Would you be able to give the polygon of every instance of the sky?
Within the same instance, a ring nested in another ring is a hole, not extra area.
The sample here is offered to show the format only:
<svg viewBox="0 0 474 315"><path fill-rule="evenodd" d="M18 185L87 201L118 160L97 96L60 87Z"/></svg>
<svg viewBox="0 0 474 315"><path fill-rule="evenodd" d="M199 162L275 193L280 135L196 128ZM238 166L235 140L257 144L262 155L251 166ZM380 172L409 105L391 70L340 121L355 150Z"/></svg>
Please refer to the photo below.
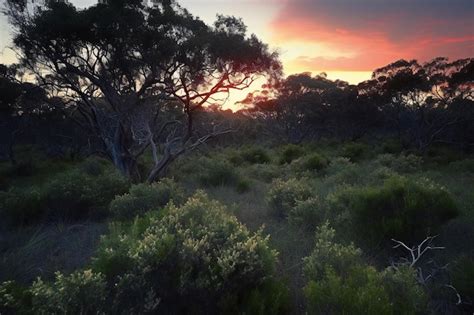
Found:
<svg viewBox="0 0 474 315"><path fill-rule="evenodd" d="M315 74L325 71L330 79L341 79L354 84L370 78L372 70L402 58L424 61L440 56L445 56L451 59L474 57L474 0L231 0L180 0L180 4L209 24L215 20L216 14L233 15L243 19L250 33L254 33L272 48L280 53L286 75L303 72L311 72ZM9 63L14 61L14 53L6 47L10 46L11 31L2 15L0 19L0 63ZM83 7L96 3L96 0L71 0L76 6Z"/></svg>

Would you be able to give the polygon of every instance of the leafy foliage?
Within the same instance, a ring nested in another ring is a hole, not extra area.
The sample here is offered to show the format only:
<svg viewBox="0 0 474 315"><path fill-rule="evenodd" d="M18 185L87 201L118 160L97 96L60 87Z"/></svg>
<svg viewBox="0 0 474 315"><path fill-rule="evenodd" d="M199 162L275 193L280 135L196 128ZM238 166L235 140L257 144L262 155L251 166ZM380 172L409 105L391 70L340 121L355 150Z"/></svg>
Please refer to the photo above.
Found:
<svg viewBox="0 0 474 315"><path fill-rule="evenodd" d="M310 256L304 259L304 269L308 282L304 289L311 312L329 314L415 314L426 309L426 298L422 289L416 282L413 270L408 268L396 269L388 268L381 272L363 262L361 251L352 245L342 245L334 242L335 231L326 224L317 229L315 247Z"/></svg>
<svg viewBox="0 0 474 315"><path fill-rule="evenodd" d="M0 213L9 224L16 225L25 225L38 222L47 217L57 219L77 220L89 217L99 217L104 216L109 203L117 195L127 191L129 184L128 180L110 167L96 169L93 175L85 172L82 164L75 168L71 168L55 175L44 185L33 185L29 187L21 188L14 187L4 192L0 192Z"/></svg>
<svg viewBox="0 0 474 315"><path fill-rule="evenodd" d="M458 208L451 196L446 190L428 181L417 181L399 176L395 176L385 180L383 187L367 187L343 189L330 197L331 209L336 213L347 213L346 223L353 226L355 234L372 244L376 244L383 240L389 240L393 238L400 240L418 240L438 231L442 224L458 215Z"/></svg>
<svg viewBox="0 0 474 315"><path fill-rule="evenodd" d="M142 184L132 185L128 193L116 197L110 204L110 210L114 215L116 217L122 219L130 219L142 215L148 211L153 210L157 210L163 207L171 201L177 204L181 204L184 200L184 191L180 186L171 179L163 179L158 182L151 184Z"/></svg>
<svg viewBox="0 0 474 315"><path fill-rule="evenodd" d="M127 310L135 312L155 311L162 312L187 312L196 311L204 313L236 308L237 303L242 303L256 294L265 294L263 289L268 278L272 274L276 257L276 252L268 248L268 238L263 237L260 232L255 234L251 233L233 217L227 214L221 204L209 200L203 192L198 192L181 207L177 207L171 204L167 206L162 217L153 216L142 225L124 234L104 239L95 262L96 269L105 274L110 283L115 283L113 290L115 298L114 306L119 310ZM266 298L268 303L280 303ZM271 292L277 289L273 286Z"/></svg>
<svg viewBox="0 0 474 315"><path fill-rule="evenodd" d="M276 216L280 218L286 218L290 212L296 205L299 201L303 201L311 197L311 190L307 182L303 180L299 180L292 178L286 181L279 179L274 180L271 184L270 190L268 191L267 200L270 206L273 210Z"/></svg>
<svg viewBox="0 0 474 315"><path fill-rule="evenodd" d="M292 162L294 160L302 156L304 153L303 149L299 146L291 144L290 144L283 147L279 162L281 164L288 164Z"/></svg>

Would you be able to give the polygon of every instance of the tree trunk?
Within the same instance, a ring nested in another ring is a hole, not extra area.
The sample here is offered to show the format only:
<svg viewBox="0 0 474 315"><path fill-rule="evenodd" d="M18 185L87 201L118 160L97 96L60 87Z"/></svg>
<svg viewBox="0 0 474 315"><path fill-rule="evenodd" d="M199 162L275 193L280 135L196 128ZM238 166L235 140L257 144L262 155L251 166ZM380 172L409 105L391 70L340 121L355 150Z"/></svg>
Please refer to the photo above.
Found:
<svg viewBox="0 0 474 315"><path fill-rule="evenodd" d="M177 156L171 155L170 153L166 152L165 153L158 163L153 167L148 176L147 181L148 183L152 183L164 176L164 174L168 166L175 160Z"/></svg>

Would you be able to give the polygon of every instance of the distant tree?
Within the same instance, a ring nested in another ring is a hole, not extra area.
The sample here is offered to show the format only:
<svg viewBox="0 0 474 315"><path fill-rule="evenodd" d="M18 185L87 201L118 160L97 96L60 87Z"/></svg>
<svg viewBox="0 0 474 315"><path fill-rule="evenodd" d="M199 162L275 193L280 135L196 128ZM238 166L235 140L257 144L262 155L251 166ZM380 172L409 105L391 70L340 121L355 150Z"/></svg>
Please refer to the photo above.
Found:
<svg viewBox="0 0 474 315"><path fill-rule="evenodd" d="M28 124L33 118L38 117L51 110L45 91L40 87L32 83L17 81L17 70L15 66L8 66L0 64L0 132L1 130L0 143L5 147L5 151L9 160L14 164L16 161L14 154L14 146L19 135L27 129Z"/></svg>
<svg viewBox="0 0 474 315"><path fill-rule="evenodd" d="M431 144L439 142L456 142L456 139L448 139L450 133L459 125L473 122L474 83L473 68L474 59L463 59L449 62L447 58L437 58L422 65L415 60L410 61L400 60L374 71L372 79L359 85L359 90L367 97L377 102L388 121L392 121L396 127L401 138L405 136L412 143L421 151L425 151Z"/></svg>
<svg viewBox="0 0 474 315"><path fill-rule="evenodd" d="M251 115L269 123L275 133L281 132L289 142L298 143L304 140L317 139L323 136L336 136L353 139L359 138L368 131L372 123L368 121L377 114L371 103L360 102L356 87L340 80L330 81L324 73L314 76L309 73L291 75L276 85L255 94L250 94L242 103L254 104L248 111Z"/></svg>
<svg viewBox="0 0 474 315"><path fill-rule="evenodd" d="M26 0L7 0L6 13L15 29L14 43L29 77L34 77L37 83L46 89L50 95L61 97L79 123L93 132L101 139L105 154L124 175L138 177L137 160L149 147L153 153L154 165L147 175L149 181L154 181L177 156L219 134L228 132L227 129L213 128L208 134L197 136L193 133L194 113L204 106L226 98L231 89L246 89L260 75L278 75L282 70L276 55L254 36L247 36L245 26L242 21L233 17L219 16L213 26L208 26L171 0L156 1L154 6L148 7L140 0L111 0L81 10L64 1L46 1L45 6L34 6Z"/></svg>

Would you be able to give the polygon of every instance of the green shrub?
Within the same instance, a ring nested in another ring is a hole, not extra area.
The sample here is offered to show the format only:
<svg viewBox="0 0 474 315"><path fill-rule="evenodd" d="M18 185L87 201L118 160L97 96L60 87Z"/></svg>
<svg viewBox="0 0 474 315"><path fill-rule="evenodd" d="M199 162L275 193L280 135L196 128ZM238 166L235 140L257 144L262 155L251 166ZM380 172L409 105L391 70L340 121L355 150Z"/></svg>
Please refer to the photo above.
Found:
<svg viewBox="0 0 474 315"><path fill-rule="evenodd" d="M255 147L247 147L249 148L244 148L240 151L240 155L242 158L242 160L250 164L265 164L270 162L271 160L267 152L263 148Z"/></svg>
<svg viewBox="0 0 474 315"><path fill-rule="evenodd" d="M163 207L171 201L177 204L181 204L184 200L184 190L176 183L171 179L163 179L158 182L151 184L145 184L145 183L134 185L130 188L129 192L123 195L117 196L112 201L109 208L115 217L122 219L130 219L136 216L142 215L148 211L153 210L157 210Z"/></svg>
<svg viewBox="0 0 474 315"><path fill-rule="evenodd" d="M416 280L416 272L414 269L407 266L401 266L397 268L391 267L386 268L381 274L384 288L390 298L390 302L395 314L424 314L427 310L428 297L426 293Z"/></svg>
<svg viewBox="0 0 474 315"><path fill-rule="evenodd" d="M298 201L303 201L311 197L311 190L308 185L307 181L293 178L286 181L279 179L274 180L271 184L271 187L269 191L267 196L267 200L270 206L278 217L283 218L287 217L293 207L295 207Z"/></svg>
<svg viewBox="0 0 474 315"><path fill-rule="evenodd" d="M303 167L308 170L315 170L319 171L326 167L328 164L328 160L324 157L321 155L317 153L313 153L305 158L305 160L303 164Z"/></svg>
<svg viewBox="0 0 474 315"><path fill-rule="evenodd" d="M327 223L317 229L315 247L311 255L304 259L304 272L308 282L304 289L310 313L323 314L372 314L376 315L383 314L418 314L426 310L426 297L420 286L416 283L414 270L409 268L394 269L390 267L381 272L363 262L361 250L352 245L343 245L334 242L335 232Z"/></svg>
<svg viewBox="0 0 474 315"><path fill-rule="evenodd" d="M412 173L420 170L423 161L421 157L413 154L395 156L391 154L382 154L377 157L377 161L382 165L390 168L397 172L404 173Z"/></svg>
<svg viewBox="0 0 474 315"><path fill-rule="evenodd" d="M231 186L237 183L239 178L238 174L233 166L229 163L225 161L214 159L206 158L202 158L198 160L199 166L198 179L200 183L206 186Z"/></svg>
<svg viewBox="0 0 474 315"><path fill-rule="evenodd" d="M432 146L427 150L426 155L428 160L434 163L442 165L447 165L453 162L464 159L462 152L451 147L443 145L435 145L437 146Z"/></svg>
<svg viewBox="0 0 474 315"><path fill-rule="evenodd" d="M106 295L106 283L104 277L99 273L95 273L90 270L84 271L76 271L70 275L66 276L58 272L54 283L43 282L40 278L34 282L30 289L32 300L32 312L38 314L98 314L102 313L105 307Z"/></svg>
<svg viewBox="0 0 474 315"><path fill-rule="evenodd" d="M97 176L103 174L107 169L110 165L110 164L107 160L96 157L89 157L80 163L79 168L82 171L91 176Z"/></svg>
<svg viewBox="0 0 474 315"><path fill-rule="evenodd" d="M474 261L473 257L462 255L457 259L453 265L451 272L452 284L460 294L462 299L466 303L474 303L474 289L473 285L474 281Z"/></svg>
<svg viewBox="0 0 474 315"><path fill-rule="evenodd" d="M204 193L198 192L179 208L169 203L161 216L150 216L146 219L140 219L141 224L134 224L131 230L115 233L103 239L97 257L94 262L94 268L105 275L110 284L113 303L111 312L142 313L148 312L161 313L226 313L230 310L241 309L258 294L272 294L281 290L273 286L266 291L266 286L274 271L276 252L268 248L268 238L262 237L261 232L251 233L232 216L228 214L223 206L217 202L209 200ZM264 308L270 310L279 309L280 301L267 296L261 301L268 303Z"/></svg>
<svg viewBox="0 0 474 315"><path fill-rule="evenodd" d="M341 156L349 159L353 162L359 161L359 160L363 158L365 154L369 151L369 149L368 145L361 143L355 142L352 142L344 144L341 150Z"/></svg>
<svg viewBox="0 0 474 315"><path fill-rule="evenodd" d="M328 161L325 157L318 153L313 153L311 154L303 157L294 162L297 169L297 170L304 171L320 171L328 166L329 162Z"/></svg>
<svg viewBox="0 0 474 315"><path fill-rule="evenodd" d="M43 219L46 214L47 209L44 194L38 187L30 187L32 188L20 189L14 188L4 192L0 191L0 213L3 222L10 226L18 226L31 224Z"/></svg>
<svg viewBox="0 0 474 315"><path fill-rule="evenodd" d="M254 164L256 165L252 165L247 168L249 176L258 180L266 182L270 182L274 179L280 176L281 172L281 168L279 166L271 164Z"/></svg>
<svg viewBox="0 0 474 315"><path fill-rule="evenodd" d="M0 214L6 222L14 226L32 224L37 223L48 217L74 220L92 217L100 217L104 215L111 200L117 195L125 193L128 189L129 181L110 167L95 176L88 175L80 166L54 175L48 182L40 186L32 186L21 189L15 188L0 193Z"/></svg>
<svg viewBox="0 0 474 315"><path fill-rule="evenodd" d="M328 176L325 181L329 184L334 184L338 185L345 184L352 184L356 182L360 179L361 174L360 173L360 167L353 163L349 159L342 157L338 157L333 159L330 164L325 171Z"/></svg>
<svg viewBox="0 0 474 315"><path fill-rule="evenodd" d="M403 146L399 139L386 139L382 144L382 151L385 153L393 154L397 154L403 151Z"/></svg>
<svg viewBox="0 0 474 315"><path fill-rule="evenodd" d="M28 288L19 285L13 281L7 281L0 284L0 314L29 314L28 309L31 308L31 294Z"/></svg>
<svg viewBox="0 0 474 315"><path fill-rule="evenodd" d="M456 171L462 172L473 173L474 173L474 159L470 158L472 159L466 159L458 161L451 162L449 165L450 168Z"/></svg>
<svg viewBox="0 0 474 315"><path fill-rule="evenodd" d="M104 215L109 204L114 197L124 193L128 190L129 185L128 180L114 170L110 170L101 174L97 177L88 175L78 170L73 170L64 172L57 175L45 186L44 191L48 206L50 215L71 219L77 219L89 217L89 215L102 216Z"/></svg>
<svg viewBox="0 0 474 315"><path fill-rule="evenodd" d="M290 223L297 227L303 227L311 230L326 220L326 205L322 202L320 198L316 196L305 200L297 200L296 205L290 210L288 215L288 219Z"/></svg>
<svg viewBox="0 0 474 315"><path fill-rule="evenodd" d="M458 209L450 194L445 190L426 180L422 182L397 176L386 179L382 187L372 187L346 188L329 197L331 212L338 213L345 212L347 219L343 224L353 226L355 235L362 238L372 244L377 244L381 241L393 238L404 241L412 241L421 240L439 230L442 224L458 215Z"/></svg>
<svg viewBox="0 0 474 315"><path fill-rule="evenodd" d="M294 160L300 157L304 154L304 150L299 146L291 144L284 146L279 161L280 164L288 164L292 162Z"/></svg>

